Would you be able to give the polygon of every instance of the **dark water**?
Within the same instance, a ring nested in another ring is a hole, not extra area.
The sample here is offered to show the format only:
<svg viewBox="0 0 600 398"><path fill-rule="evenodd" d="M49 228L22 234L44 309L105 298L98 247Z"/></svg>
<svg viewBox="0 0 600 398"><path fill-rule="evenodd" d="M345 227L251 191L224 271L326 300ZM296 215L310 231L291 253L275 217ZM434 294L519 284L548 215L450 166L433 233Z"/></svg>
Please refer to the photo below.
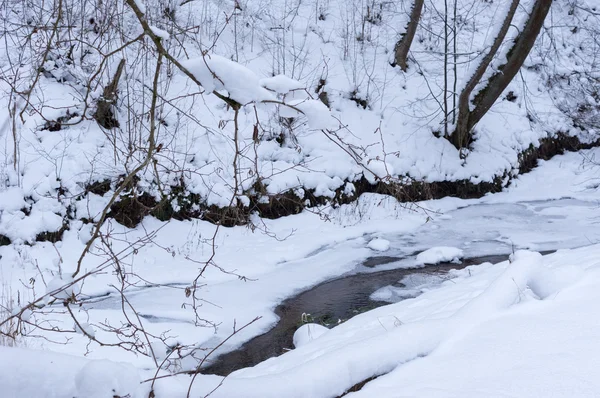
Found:
<svg viewBox="0 0 600 398"><path fill-rule="evenodd" d="M396 269L377 272L360 273L325 282L286 300L277 307L275 313L281 318L276 326L267 332L250 340L237 350L221 355L203 369L202 373L225 376L238 369L253 366L269 358L283 354L285 349L293 349L293 334L300 325L303 312L311 314L312 322L335 325L338 319L346 320L357 314L390 303L373 301L369 298L374 291L389 285L398 285L398 281L411 274L426 274L443 276L450 270L487 262L496 263L508 260L508 254L464 259L461 264L444 263L417 269ZM401 259L387 256L368 258L362 265L371 268Z"/></svg>

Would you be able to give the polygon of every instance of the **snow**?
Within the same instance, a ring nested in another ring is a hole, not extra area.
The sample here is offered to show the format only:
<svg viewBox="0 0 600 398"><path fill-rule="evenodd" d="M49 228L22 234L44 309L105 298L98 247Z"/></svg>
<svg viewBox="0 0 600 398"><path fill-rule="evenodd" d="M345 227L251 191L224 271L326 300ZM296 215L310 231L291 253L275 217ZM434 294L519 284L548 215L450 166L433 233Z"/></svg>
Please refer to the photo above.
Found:
<svg viewBox="0 0 600 398"><path fill-rule="evenodd" d="M300 111L302 115L307 117L309 129L328 129L335 128L337 124L335 120L332 116L328 108L319 100L305 99L301 99L299 100L293 100L285 102L286 105L280 105L280 114L284 117L293 117L298 116L299 112L296 109Z"/></svg>
<svg viewBox="0 0 600 398"><path fill-rule="evenodd" d="M370 299L376 301L380 301L394 303L409 298L414 298L429 290L436 288L449 277L452 277L452 271L449 276L438 276L434 275L413 273L403 278L399 281L402 287L389 285L381 288L372 293Z"/></svg>
<svg viewBox="0 0 600 398"><path fill-rule="evenodd" d="M303 346L325 334L329 329L322 325L314 323L307 323L298 328L295 332L293 336L293 343L296 348Z"/></svg>
<svg viewBox="0 0 600 398"><path fill-rule="evenodd" d="M302 83L288 77L280 74L269 78L264 78L260 80L260 85L279 94L286 94L290 92L290 91L302 89L303 87Z"/></svg>
<svg viewBox="0 0 600 398"><path fill-rule="evenodd" d="M566 252L551 256L544 263L544 272L555 270L566 275L570 275L569 281L548 291L554 291L544 299L539 298L537 289L530 290L520 284L519 298L515 297L515 304L503 311L492 313L474 327L459 334L426 357L417 359L366 385L361 391L350 396L354 397L393 396L399 385L407 396L449 397L506 396L594 397L599 389L596 374L599 351L593 335L600 325L592 307L599 294L592 286L598 281L597 262L593 257L598 255L598 245L576 251ZM537 275L529 282L538 282L543 273Z"/></svg>
<svg viewBox="0 0 600 398"><path fill-rule="evenodd" d="M168 40L170 36L168 32L155 26L150 26L151 31L158 37L162 39L163 40Z"/></svg>
<svg viewBox="0 0 600 398"><path fill-rule="evenodd" d="M65 397L82 398L112 398L116 395L137 398L148 397L146 392L144 396L144 387L139 384L140 378L137 370L128 364L105 360L92 360L53 352L21 348L12 348L0 346L0 385L2 385L2 396L8 398L28 397L35 398L61 398Z"/></svg>
<svg viewBox="0 0 600 398"><path fill-rule="evenodd" d="M595 374L599 349L594 342L598 323L595 303L600 294L594 287L600 282L598 272L600 244L583 248L563 251L544 257L532 251L518 251L514 261L493 265L489 263L462 271L460 276L417 298L377 309L358 316L334 328L312 342L259 365L233 373L215 393L216 397L270 397L337 396L353 385L372 376L381 376L350 396L396 396L399 388L409 396L462 396L467 397L512 395L541 396L548 394L559 397L594 396L600 386ZM543 282L544 274L571 274L563 284L551 286ZM574 275L562 268L574 264L578 269ZM542 298L536 285L552 293ZM564 341L567 346L557 345L556 341ZM199 394L204 390L198 385Z"/></svg>
<svg viewBox="0 0 600 398"><path fill-rule="evenodd" d="M121 364L106 360L98 360L89 362L78 371L75 377L75 382L77 394L76 397L97 398L112 398L115 396L134 396L140 385L140 382L137 370L129 365Z"/></svg>
<svg viewBox="0 0 600 398"><path fill-rule="evenodd" d="M33 313L34 312L29 309L25 309L21 314L20 319L25 322L26 322L30 321L33 314ZM17 315L19 314L15 314L13 315Z"/></svg>
<svg viewBox="0 0 600 398"><path fill-rule="evenodd" d="M152 169L139 173L139 187L155 197L161 196L155 181L164 181L166 194L180 183L203 204L225 206L230 202L236 177L249 192L260 177L268 194L317 189L324 197L334 197L336 191L364 177L373 182L387 176L429 181L454 181L464 179L475 183L517 173L519 153L561 130L590 143L598 137L591 130L579 131L559 108L565 102L563 86L549 84L556 74L593 70L588 54L592 22L571 14L568 5L553 4L554 29L544 30L526 65L542 66L543 71L523 69L520 75L526 84L513 83L508 89L518 98L513 102L500 99L480 123L468 158L463 161L449 141L431 134L440 124L438 104L443 88L443 43L438 38L443 25L436 7L424 7L423 21L427 21L414 45L414 61L406 74L389 65L388 58L408 15L404 5L382 2L381 22L364 24L363 5L337 0L324 3L298 2L292 13L283 12L289 4L280 0L246 4L234 23L226 25L225 20L235 7L235 2L188 2L177 10L177 23L183 32L194 31L189 38L180 40L180 31L171 26L162 12L146 15L152 30L166 40L168 31L176 37L167 46L198 79L208 95L199 95L199 89L187 76L165 66L161 82L159 142L163 143L157 177ZM129 151L128 139L112 140L89 115L75 123L97 98L112 75L103 72L87 104L81 98L87 82L94 74L103 55L91 48L88 55L82 47L77 54L53 53L46 66L49 71L39 81L30 104L40 110L19 123L18 162L14 165L14 144L7 128L0 141L0 174L5 182L0 192L12 195L0 218L0 233L13 241L33 242L39 233L57 231L68 214L79 219L97 216L100 201L84 188L91 182L108 179L113 187L127 167L115 160L115 153ZM460 26L458 33L458 83L467 80L474 55L486 52L507 2L481 2L474 9L468 1L457 1L459 15L474 22ZM141 97L152 77L152 61L136 63L139 53L150 50L142 42L126 46L121 57L126 59L125 78L132 91L122 90L118 116L124 123L132 111L140 121L148 113L146 98ZM232 110L209 92L215 90L247 105L238 116L238 170L232 170L235 152ZM74 124L54 132L41 130L47 121L76 114ZM10 121L7 111L12 88L4 83L0 119ZM556 57L556 65L546 66L548 55L559 40L566 49ZM109 35L110 48L120 48L129 35ZM135 2L142 11L162 9L158 2ZM300 108L306 118L286 107L260 101L280 101ZM147 139L145 121L132 134L140 141ZM279 120L288 112L296 119L288 130ZM369 103L365 110L350 99L352 92ZM330 108L315 98L326 91ZM126 32L138 25L135 17L127 20ZM72 55L84 60L81 65L64 61ZM283 129L289 139L281 144L276 141ZM259 141L254 143L253 130L259 123ZM519 7L517 20L526 15L527 7ZM53 204L39 209L36 204L43 199ZM34 223L24 215L35 207ZM73 76L68 85L55 76ZM362 43L355 40L356 33L368 35ZM578 33L571 33L569 26L583 26ZM77 31L67 38L90 34ZM133 104L135 109L125 111L124 104ZM13 46L5 51L21 51ZM319 129L333 130L326 135ZM27 26L24 20L15 26Z"/></svg>
<svg viewBox="0 0 600 398"><path fill-rule="evenodd" d="M145 3L140 0L134 0L134 1L136 5L143 14L147 13L146 12L146 7Z"/></svg>
<svg viewBox="0 0 600 398"><path fill-rule="evenodd" d="M15 187L12 187L5 190L0 191L0 210L9 212L13 212L25 207L26 203L23 198L23 194L19 188Z"/></svg>
<svg viewBox="0 0 600 398"><path fill-rule="evenodd" d="M348 205L316 207L275 221L251 215L252 226L219 227L199 219L162 221L149 216L131 230L110 219L101 229L111 246L93 245L82 263L81 274L106 267L74 286L72 276L94 226L123 175L143 162L149 127L148 82L152 82L156 53L142 40L126 44L141 27L126 6L114 29L98 33L90 26L69 25L40 68L45 69L27 101L16 101L18 117L9 115L15 92L27 93L47 38L45 28L32 33L28 13L10 13L0 66L9 74L0 83L0 323L10 314L22 316L1 328L17 327L19 348L0 347L0 384L3 397L149 396L148 380L157 372L148 343L162 362L177 343L198 357L218 346L212 357L237 348L277 323L274 310L283 300L320 283L354 273L417 267L467 257L514 253L506 263L480 265L438 276L417 273L375 290L370 298L395 303L357 316L327 331L313 324L298 328L294 351L232 374L213 395L225 397L337 397L351 386L373 376L381 376L350 396L594 396L598 394L597 293L599 256L598 148L540 161L538 170L516 178L504 192L470 200L448 198L409 205L388 196L367 193ZM518 175L520 153L559 131L592 143L599 132L578 129L562 107L577 109L582 95L556 80L593 70L595 22L567 4L553 3L552 25L543 31L519 76L508 88L517 99L501 98L479 124L467 159L461 159L451 143L436 136L441 122L439 102L444 86L441 1L426 6L407 74L388 65L390 51L407 19L402 3L381 2L381 21L364 19L362 2L337 0L318 2L267 0L259 2L187 2L177 8L176 21L168 21L160 2L135 0L153 31L201 84L200 88L167 62L159 79L155 165L138 172L139 183L125 195L146 193L158 200L165 194L176 209L183 205L169 195L181 188L198 199L193 210L229 205L233 196L248 205L259 181L266 195L257 200L269 204L271 195L291 192L333 198L340 192L351 197L363 177L373 183L399 180L487 182ZM457 27L458 81L463 81L497 29L504 3L457 1L462 23ZM91 115L111 75L107 71L121 58L128 60L115 108L121 129L102 130ZM156 381L156 397L186 397L190 377L181 375ZM115 347L126 337L109 331L133 322L151 334L136 334L140 354ZM198 326L188 288L208 259L221 268L209 267L199 280L200 316L215 324ZM205 396L224 379L220 377L199 375L192 396ZM158 373L195 369L200 359L191 355L173 360ZM368 270L361 262L381 252L395 260ZM244 105L237 114L213 94L215 90ZM517 31L512 27L501 52L488 72L496 70ZM97 17L84 7L73 7L75 20ZM106 193L93 193L92 182L109 181ZM45 233L64 231L60 242L43 241ZM46 122L69 118L58 131L49 131ZM61 302L72 298L78 326ZM45 2L35 15L54 15L51 2ZM256 317L261 318L226 341L232 331ZM531 0L518 9L516 21L525 19ZM152 242L127 247L150 233ZM124 254L117 265L107 249ZM126 290L128 309L118 293L120 285ZM535 251L560 250L544 258ZM23 47L18 31L33 44ZM74 47L68 45L69 37L80 38ZM105 62L103 55L122 48ZM328 105L317 99L326 92Z"/></svg>
<svg viewBox="0 0 600 398"><path fill-rule="evenodd" d="M368 244L368 247L373 250L376 251L385 251L389 250L390 246L390 242L388 240L379 238L374 238L376 239L372 239Z"/></svg>
<svg viewBox="0 0 600 398"><path fill-rule="evenodd" d="M377 267L373 270L420 266L415 253L437 248L442 241L467 256L514 252L509 262L473 266L439 277L419 271L399 281L405 286L391 285L374 292L372 298L396 303L368 311L327 330L316 325L302 326L296 333L296 349L253 367L234 372L214 394L218 397L337 396L356 383L375 375L383 375L367 384L357 396L394 396L399 386L413 396L498 396L508 384L514 395L540 396L552 388L556 396L591 396L600 388L592 374L598 354L595 343L597 290L600 247L588 243L599 240L597 194L593 188L582 189L581 181L589 182L595 170L581 166L581 154L566 154L544 163L505 192L474 200L445 199L418 204L429 213L416 212L388 197L373 194L365 195L356 203L329 210L329 222L322 222L317 214L305 213L277 220L262 220L272 233L289 238L279 241L260 233L253 234L244 227L224 229L219 236L216 262L227 269L236 269L252 280L245 282L214 270L206 273L200 297L218 306L202 306L204 316L222 324L216 329L194 327L192 313L180 306L185 295L179 288L196 274L196 267L179 256L211 252L188 237L204 236L214 230L206 223L173 221L164 225L158 237L176 256L151 245L139 249L134 268L145 280L161 283L153 287L133 286L127 298L143 317L145 327L155 333L169 329L168 345L152 341L158 361L165 358L168 347L176 342L212 348L230 334L234 319L238 326L256 316L264 317L227 342L218 352L234 349L278 322L272 310L282 299L318 283L350 272L368 272L358 262L374 254L368 246L374 236L391 243L386 255L401 257L398 261ZM88 360L108 359L130 363L140 375L130 380L151 379L156 369L151 359L98 345L82 334L69 334L69 345L44 342L44 351L17 349L13 355L0 346L0 367L11 370L0 375L7 396L76 396L76 377ZM37 272L75 264L83 244L75 231L66 231L60 249L64 260L60 264L55 248L46 242L0 248L3 277L15 288ZM118 295L111 294L82 305L76 319L93 329L98 341L113 341L98 325L123 322ZM158 380L155 386L157 397L185 397L189 383L187 375ZM78 296L107 294L113 275L103 274L87 279ZM221 377L199 375L194 385L194 396L204 396L221 381ZM116 389L126 385L117 376L128 372L111 364L116 373L100 370L94 377L107 378L106 385ZM68 330L75 330L71 316L59 313L60 306L50 308L52 321ZM68 269L47 279L49 288L70 282ZM89 350L88 359L67 356L69 373L61 369L58 352L82 355ZM186 369L198 363L187 359L174 359L168 370ZM40 346L35 334L57 338L53 334L37 330L24 340L29 347ZM163 224L148 218L143 227L149 230ZM543 257L531 250L564 249ZM24 320L48 319L36 310ZM126 230L130 240L143 231ZM43 381L33 386L22 384L37 378ZM566 186L548 184L550 176ZM582 366L575 378L567 372ZM588 157L599 150L581 152ZM89 270L93 258L84 262ZM477 358L477 370L470 369Z"/></svg>
<svg viewBox="0 0 600 398"><path fill-rule="evenodd" d="M416 258L417 263L422 264L437 264L443 262L459 262L459 259L464 256L463 250L455 247L440 246L438 247L434 247L424 251L418 254Z"/></svg>
<svg viewBox="0 0 600 398"><path fill-rule="evenodd" d="M261 86L258 76L248 68L240 64L221 56L212 54L192 59L181 61L182 65L192 73L199 81L204 89L209 92L216 90L226 90L231 98L240 103L244 104L255 101L271 100L275 98L270 93Z"/></svg>
<svg viewBox="0 0 600 398"><path fill-rule="evenodd" d="M74 324L74 330L78 333L84 334L85 335L91 338L95 338L95 331L93 327L89 324L85 322L83 322L77 321L79 322Z"/></svg>
<svg viewBox="0 0 600 398"><path fill-rule="evenodd" d="M76 282L75 284L71 275L66 274L62 274L57 276L48 282L46 289L46 294L56 298L64 300L68 299L74 295L78 293L78 287Z"/></svg>

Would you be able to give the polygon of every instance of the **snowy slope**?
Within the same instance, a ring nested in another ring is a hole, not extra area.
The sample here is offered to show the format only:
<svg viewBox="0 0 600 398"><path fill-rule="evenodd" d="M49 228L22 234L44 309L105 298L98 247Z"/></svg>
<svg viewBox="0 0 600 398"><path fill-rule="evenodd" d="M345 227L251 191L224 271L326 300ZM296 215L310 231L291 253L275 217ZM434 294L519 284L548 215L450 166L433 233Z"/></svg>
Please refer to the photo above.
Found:
<svg viewBox="0 0 600 398"><path fill-rule="evenodd" d="M420 297L377 309L356 317L295 350L252 368L239 371L229 376L215 394L224 397L334 397L355 384L372 376L385 375L370 382L361 391L349 396L369 397L434 396L444 397L453 396L480 397L524 396L595 397L599 388L597 330L599 326L596 306L600 247L596 246L561 252L543 258L537 253L521 251L514 254L513 261L496 265L486 264L461 271L461 276Z"/></svg>
<svg viewBox="0 0 600 398"><path fill-rule="evenodd" d="M595 165L582 164L583 155L591 158L598 150L556 157L524 177L507 192L467 201L449 198L420 204L433 211L428 215L403 208L389 199L367 194L361 203L330 210L331 222L322 223L317 215L306 213L278 220L266 220L270 232L282 237L294 233L283 241L240 227L224 230L218 239L218 264L252 279L245 282L232 275L215 272L206 273L200 293L206 301L201 313L213 322L223 322L216 330L193 326L194 314L180 305L186 302L183 288L197 272L196 265L184 259L185 255L200 259L209 254L209 248L192 237L213 231L209 223L170 222L161 231L160 241L172 251L153 245L144 247L126 263L144 280L159 284L153 289L144 288L146 282L130 279L129 300L144 318L144 324L152 334L169 329L170 341L212 348L229 335L234 319L240 325L259 315L264 317L228 342L222 349L233 349L278 321L271 310L283 299L316 283L356 269L356 263L375 252L368 247L373 238L389 241L388 255L405 255L444 244L460 248L466 256L508 252L522 248L542 250L576 247L600 241ZM365 389L378 388L374 395L396 396L396 377L400 378L414 366L443 367L455 371L414 385L414 395L436 394L429 389L434 380L440 379L440 397L454 390L500 397L500 386L508 381L504 375L519 379L513 385L532 395L544 392L545 384L564 383L564 396L577 386L571 383L581 382L581 397L598 388L588 372L570 380L564 372L576 361L592 364L595 345L585 343L595 332L595 291L598 245L541 257L529 252L520 252L512 264L476 266L453 274L457 278L426 288L420 297L377 309L354 318L289 353L233 375L222 385L222 396L245 397L250 389L260 396L332 396L373 375L386 374ZM116 348L99 346L80 333L75 333L72 320L60 305L30 315L30 320L48 323L72 331L58 334L25 325L25 335L17 343L30 348L74 354L135 364L142 380L153 377L155 367L150 359ZM74 263L83 245L70 230L61 245L5 246L0 249L3 282L12 288L13 297L32 298L33 292L21 283L32 277L49 282L59 269ZM84 303L75 315L94 329L97 338L109 342L115 339L100 326L124 321L118 295ZM16 353L24 362L17 378L12 378L12 371L0 374L11 379L10 388L17 394L23 387L18 381L52 370L65 388L73 385L76 374L47 364L54 360L32 353L42 368L34 367L26 354ZM185 396L190 380L186 375L160 381L156 386L157 397ZM113 291L114 275L104 274L87 279L80 298ZM478 384L460 385L470 374L458 370L475 356L482 359ZM222 380L216 376L198 376L194 386L205 393ZM413 255L387 267L420 266ZM518 358L521 372L509 372L512 361L495 362L499 358ZM35 390L42 396L51 395L53 380ZM0 364L10 368L15 362L11 355L1 355ZM194 367L197 362L187 358L173 369ZM529 332L536 344L529 342L518 331ZM563 183L560 187L547 184L551 177ZM425 354L429 356L401 366L397 365ZM125 231L131 240L141 231ZM144 224L148 229L158 222L148 219ZM545 374L560 375L550 381Z"/></svg>
<svg viewBox="0 0 600 398"><path fill-rule="evenodd" d="M409 12L405 3L328 0L315 2L272 0L230 2L188 2L172 10L159 1L151 0L144 6L153 31L169 33L161 36L166 48L195 74L204 87L197 87L188 77L170 65L158 81L157 166L141 170L135 190L124 190L123 197L147 192L152 200L164 200L173 210L196 214L210 206L249 205L249 197L295 192L301 198L308 189L319 197L332 198L338 190L351 197L355 182L363 176L373 183L376 177L409 177L424 181L469 180L476 183L517 171L519 153L559 132L573 134L586 142L597 139L597 132L587 125L581 129L573 127L571 109L578 109L578 100L594 96L581 94L566 74L594 73L593 32L596 17L562 2L555 2L545 28L519 77L507 88L515 99L501 98L477 128L476 139L466 160L461 160L456 149L445 139L436 137L442 118L439 107L443 84L441 0L426 4L407 73L388 65L391 51ZM69 220L96 220L124 175L143 161L148 137L149 87L156 58L150 47L134 41L119 52L120 46L140 34L139 22L124 2L113 10L120 37L106 33L93 12L75 1L69 0L73 19L81 18L87 25L74 28L71 35L82 38L71 46L62 42L52 47L27 104L14 96L9 78L0 80L0 163L0 213L0 233L14 242L34 242L39 233L82 226ZM493 34L503 3L458 1L456 87L460 87ZM0 44L7 54L15 54L23 65L17 87L25 91L32 80L47 37L34 32L36 46L27 46L27 22L51 23L22 11L5 16L15 27L15 41ZM127 60L115 114L122 128L104 130L92 119L96 104L122 57ZM234 112L210 91L214 89L244 103L238 116L238 132L234 128ZM299 115L285 106L256 102L275 99L302 109L308 117ZM332 114L324 117L324 105L315 98L326 91ZM107 193L95 191L92 183L107 181ZM0 61L3 70L15 70L11 57ZM181 34L180 26L200 27ZM524 19L525 7L518 9L518 20ZM100 55L118 51L104 61ZM557 42L563 49L555 54Z"/></svg>
<svg viewBox="0 0 600 398"><path fill-rule="evenodd" d="M125 1L106 2L100 11L79 0L61 0L67 24L60 24L54 36L55 3L30 0L0 9L7 33L0 47L0 143L0 322L16 314L23 314L0 327L0 344L16 344L19 349L0 347L0 396L148 396L150 385L130 383L162 374L154 389L158 397L185 397L191 378L170 373L195 368L207 352L216 348L212 356L234 349L273 326L278 320L272 309L284 299L323 281L364 270L361 261L379 255L403 257L377 269L422 267L423 263L521 250L571 249L600 242L597 149L559 156L515 180L505 192L475 200L443 199L410 205L376 194L367 194L342 207L323 205L275 221L254 215L230 223L249 225L226 228L198 219L221 207L270 205L275 194L353 197L357 180L488 181L517 174L520 153L559 132L593 143L599 136L594 123L598 16L574 6L583 2L554 2L551 15L522 71L476 129L475 139L466 160L442 137L440 99L444 93L442 0L427 1L406 73L389 65L390 54L407 17L406 2L325 0L187 1L178 4L161 0L135 1L165 48L200 82L200 87L168 61L154 78L157 56L151 40L140 38L140 23ZM514 262L470 268L448 283L414 287L423 296L363 314L277 358L230 376L214 396L335 396L369 377L382 375L355 395L374 396L464 394L474 396L569 394L589 396L600 389L595 380L594 313L597 245L540 258L533 252L519 251ZM504 2L458 0L456 85L461 87L496 29ZM81 274L93 273L66 294L54 290L71 279L96 223L117 189L121 189L122 221L131 216L130 229L109 218L81 265ZM126 63L113 109L120 128L100 128L93 115L122 58ZM133 197L149 208L160 202L165 215L135 219ZM223 380L218 376L197 376L194 393L203 396ZM150 127L156 125L153 159L146 159ZM145 164L130 184L123 184L124 175ZM243 103L237 111L217 96L221 95ZM235 328L251 324L221 345ZM526 6L519 8L517 20L525 18ZM17 333L15 342L1 333ZM180 219L165 220L180 210ZM89 391L96 383L108 388ZM580 362L584 370L569 372Z"/></svg>
<svg viewBox="0 0 600 398"><path fill-rule="evenodd" d="M132 365L105 360L92 361L82 358L45 351L4 347L0 346L0 361L2 396L8 398L26 397L37 398L111 398L116 395L121 396L141 397L135 391L141 391L138 372Z"/></svg>
<svg viewBox="0 0 600 398"><path fill-rule="evenodd" d="M289 353L230 375L213 394L218 397L335 397L359 382L373 376L380 376L349 397L406 397L410 396L461 397L547 396L562 397L594 397L600 388L598 370L600 350L597 343L598 317L597 311L600 245L573 250L563 250L545 257L533 252L521 251L515 253L510 263L480 265L460 271L457 277L418 297L362 314L307 342ZM64 359L49 353L41 355L14 348L1 348L3 397L16 397L27 391L30 397L67 396L59 392L78 380L78 361L72 362L62 368L49 363L60 364ZM174 397L185 396L190 379L187 375L156 381L156 396ZM206 395L222 381L217 376L199 376L194 384L193 397ZM118 375L111 373L116 365L98 364L94 378L104 380L106 385L119 382ZM34 386L27 386L30 377L39 380ZM17 368L20 380L11 376ZM81 391L87 388L79 382Z"/></svg>

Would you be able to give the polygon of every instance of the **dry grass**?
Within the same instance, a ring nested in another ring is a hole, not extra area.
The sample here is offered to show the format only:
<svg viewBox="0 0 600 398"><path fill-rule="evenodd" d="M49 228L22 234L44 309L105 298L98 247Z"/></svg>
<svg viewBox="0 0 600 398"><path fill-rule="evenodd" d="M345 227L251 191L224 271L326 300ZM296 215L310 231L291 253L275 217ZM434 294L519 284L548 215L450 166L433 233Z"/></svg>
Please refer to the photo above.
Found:
<svg viewBox="0 0 600 398"><path fill-rule="evenodd" d="M18 320L13 318L0 327L0 346L6 346L13 347L19 345ZM12 289L8 286L3 284L0 291L0 324L6 319L11 316L16 306L16 302L12 293Z"/></svg>

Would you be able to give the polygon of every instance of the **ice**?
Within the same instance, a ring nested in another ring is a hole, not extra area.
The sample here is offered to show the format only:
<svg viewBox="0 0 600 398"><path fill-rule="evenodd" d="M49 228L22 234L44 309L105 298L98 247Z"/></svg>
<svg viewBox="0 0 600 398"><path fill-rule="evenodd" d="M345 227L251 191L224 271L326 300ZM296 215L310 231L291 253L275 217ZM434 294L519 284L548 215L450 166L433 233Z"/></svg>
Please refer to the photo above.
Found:
<svg viewBox="0 0 600 398"><path fill-rule="evenodd" d="M408 298L412 298L418 296L422 291L415 289L400 288L392 286L386 286L379 289L370 295L370 299L374 301L380 301L392 303L400 301Z"/></svg>
<svg viewBox="0 0 600 398"><path fill-rule="evenodd" d="M371 300L388 302L393 303L409 298L416 297L426 291L436 288L448 278L447 276L414 273L405 277L400 280L401 287L397 286L386 286L377 290L370 296Z"/></svg>

